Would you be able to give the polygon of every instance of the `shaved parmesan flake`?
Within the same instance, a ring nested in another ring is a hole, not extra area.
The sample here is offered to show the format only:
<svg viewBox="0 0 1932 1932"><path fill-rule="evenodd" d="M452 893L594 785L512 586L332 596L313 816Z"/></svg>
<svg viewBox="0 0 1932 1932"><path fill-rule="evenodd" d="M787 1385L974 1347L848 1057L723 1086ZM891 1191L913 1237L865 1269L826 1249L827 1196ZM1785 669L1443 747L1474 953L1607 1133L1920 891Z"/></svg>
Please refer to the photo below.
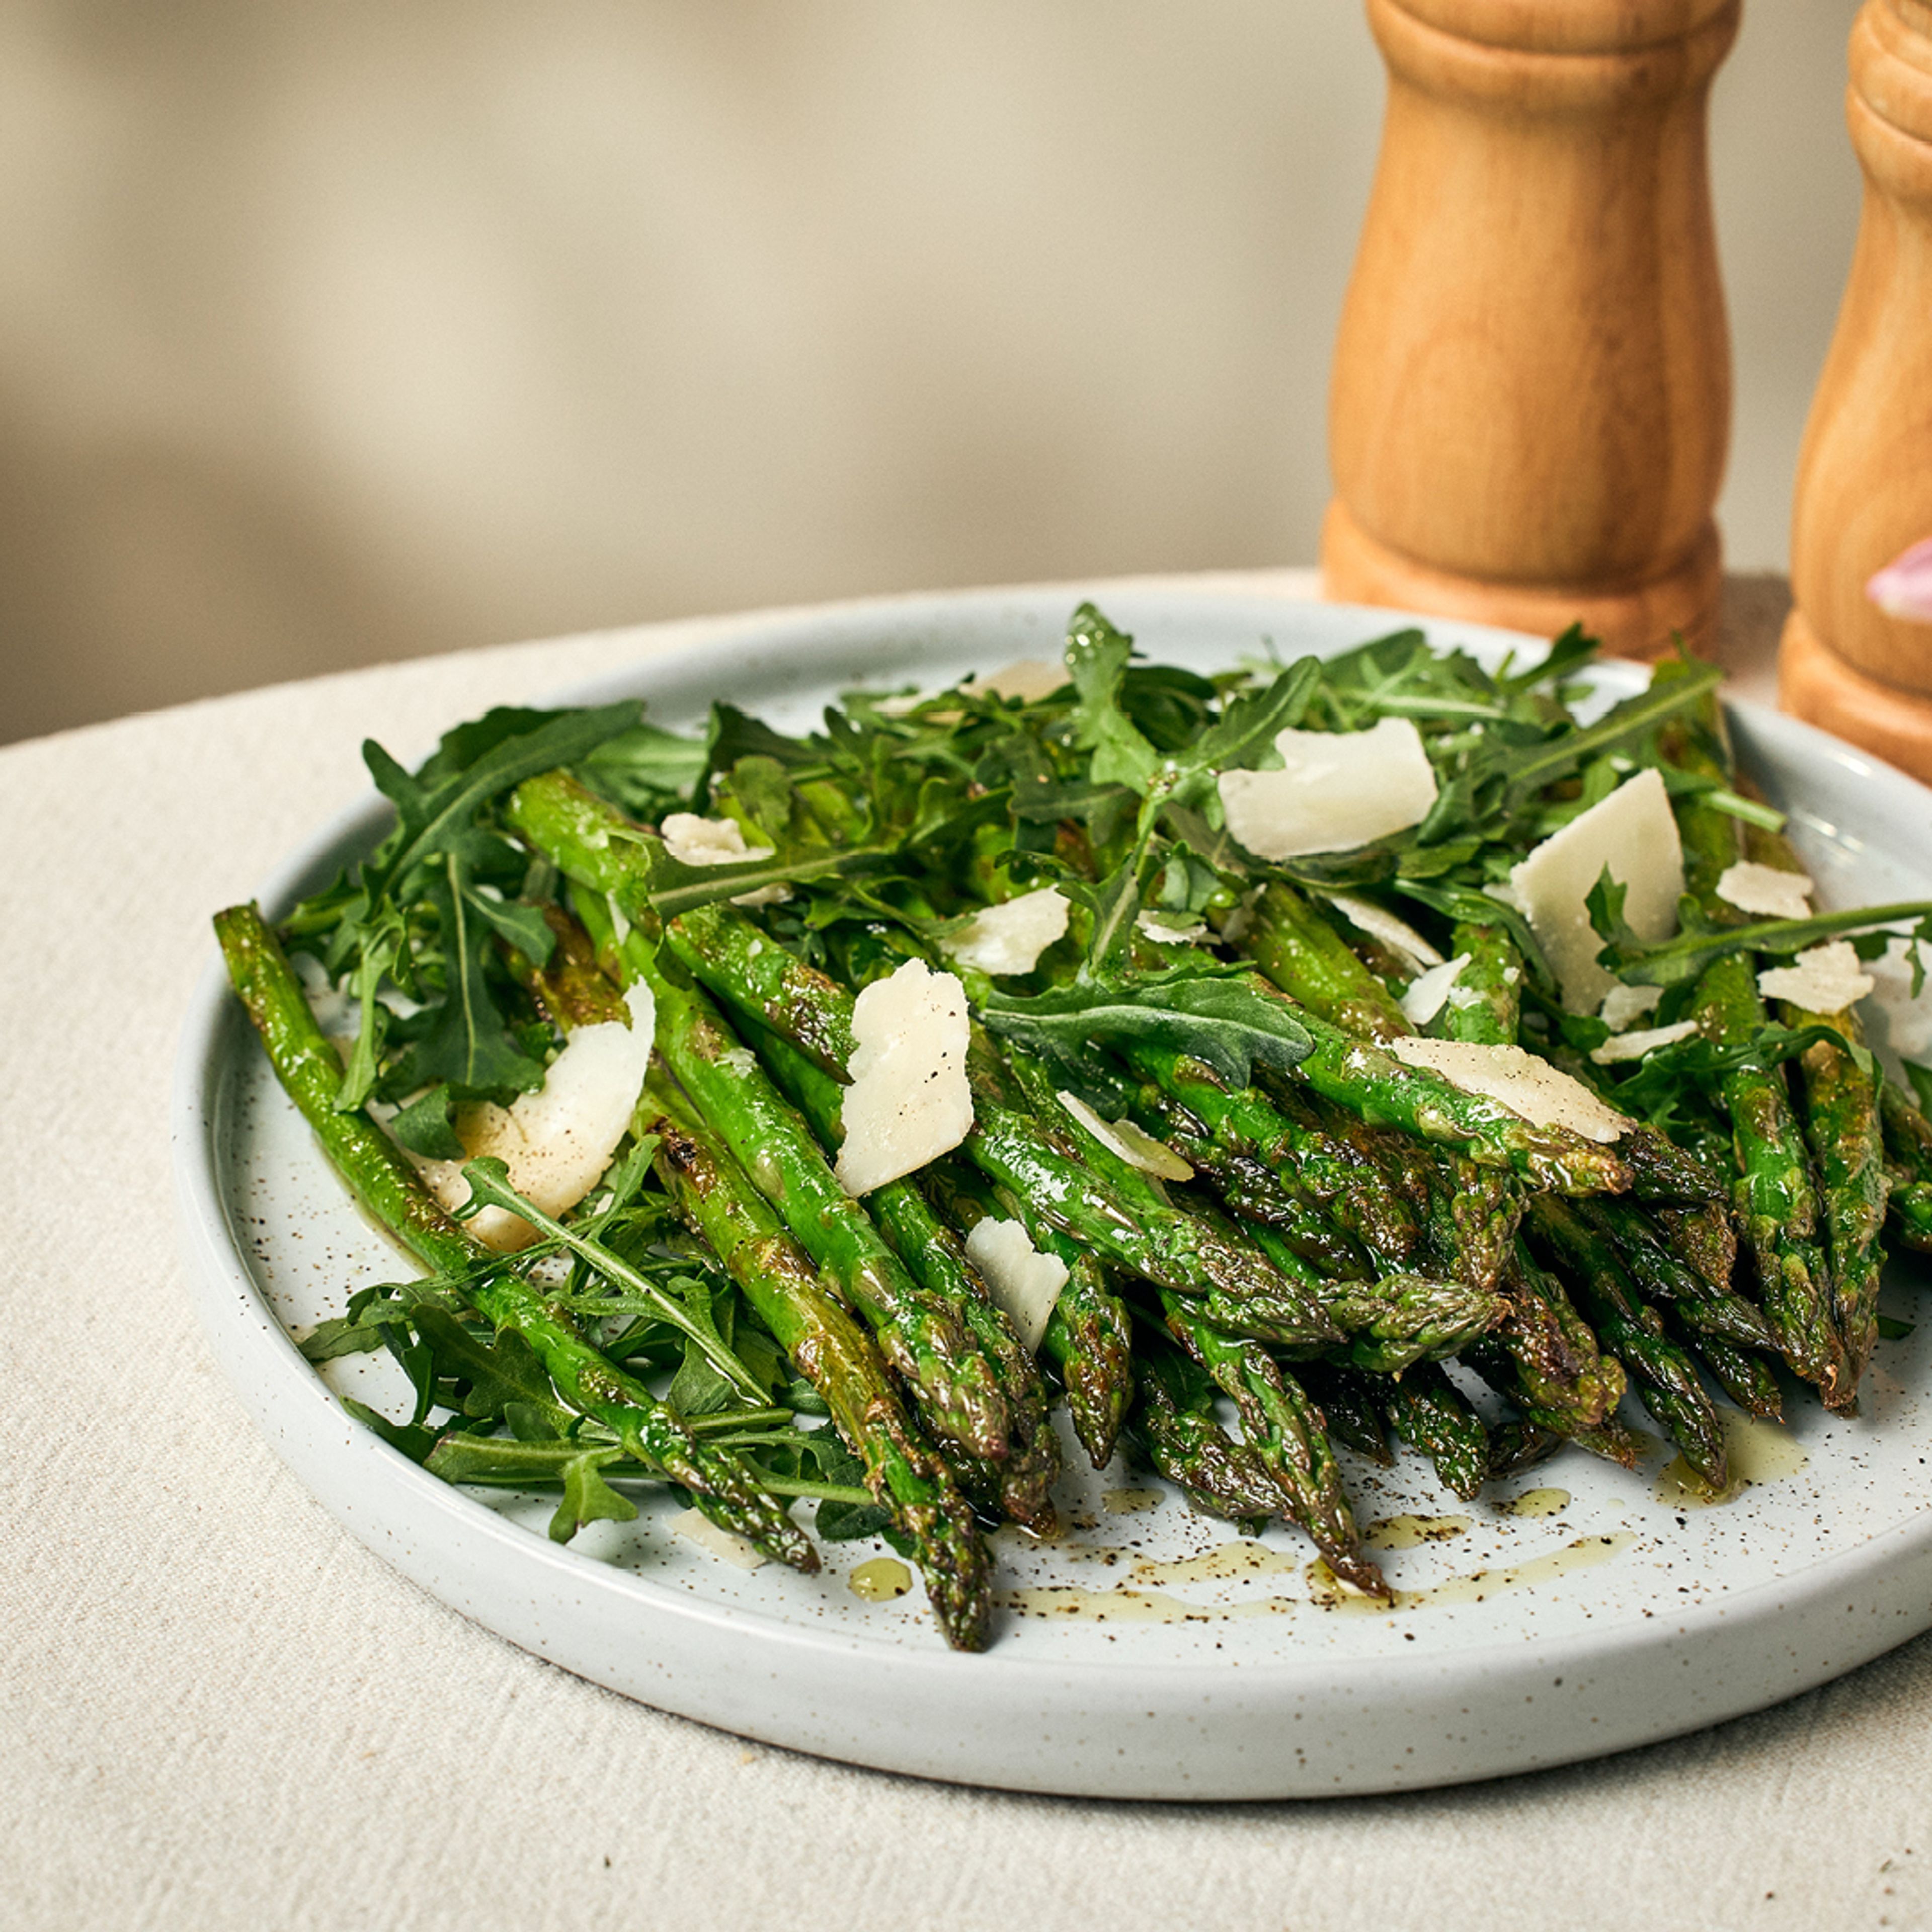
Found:
<svg viewBox="0 0 1932 1932"><path fill-rule="evenodd" d="M1876 982L1864 971L1850 942L1840 940L1819 946L1798 954L1792 967L1765 969L1757 975L1758 988L1763 998L1784 1000L1814 1013L1832 1014L1846 1010L1874 992Z"/></svg>
<svg viewBox="0 0 1932 1932"><path fill-rule="evenodd" d="M766 846L747 848L742 828L734 820L706 818L686 812L670 814L662 820L659 831L666 850L673 859L688 866L704 867L743 862L772 856L774 848Z"/></svg>
<svg viewBox="0 0 1932 1932"><path fill-rule="evenodd" d="M1409 962L1416 972L1443 964L1443 955L1404 920L1366 899L1346 893L1329 893L1328 902L1360 932L1378 940Z"/></svg>
<svg viewBox="0 0 1932 1932"><path fill-rule="evenodd" d="M1064 935L1069 922L1070 904L1055 887L1048 886L984 908L946 943L946 950L956 964L989 974L1006 976L1033 971L1042 952Z"/></svg>
<svg viewBox="0 0 1932 1932"><path fill-rule="evenodd" d="M748 1571L763 1567L769 1559L746 1538L717 1524L694 1508L670 1518L669 1526L673 1532L734 1566Z"/></svg>
<svg viewBox="0 0 1932 1932"><path fill-rule="evenodd" d="M1034 659L1022 659L979 679L974 688L980 692L1031 703L1042 700L1070 682L1065 667Z"/></svg>
<svg viewBox="0 0 1932 1932"><path fill-rule="evenodd" d="M1618 1034L1592 1051L1589 1057L1594 1064L1606 1065L1640 1059L1654 1049L1687 1039L1699 1031L1696 1021L1686 1020L1672 1024Z"/></svg>
<svg viewBox="0 0 1932 1932"><path fill-rule="evenodd" d="M1616 982L1596 958L1604 943L1591 926L1586 901L1605 869L1627 890L1624 917L1640 940L1652 944L1669 938L1676 929L1677 902L1684 888L1681 842L1662 778L1654 768L1646 768L1532 850L1510 872L1510 884L1559 982L1565 1007L1575 1012L1594 1010Z"/></svg>
<svg viewBox="0 0 1932 1932"><path fill-rule="evenodd" d="M1352 848L1419 824L1437 798L1436 780L1415 724L1407 718L1384 718L1366 732L1342 734L1283 730L1274 741L1284 764L1279 770L1224 772L1217 781L1228 831L1247 850L1266 860Z"/></svg>
<svg viewBox="0 0 1932 1932"><path fill-rule="evenodd" d="M786 882L777 881L732 897L729 903L741 908L754 908L789 902L794 895L791 886Z"/></svg>
<svg viewBox="0 0 1932 1932"><path fill-rule="evenodd" d="M921 959L908 959L892 975L862 988L855 1003L851 1026L854 1045L848 1070L852 1080L842 1102L844 1137L835 1171L848 1193L856 1198L914 1171L961 1143L974 1124L973 1103L964 1068L968 1034L967 1001L961 983L952 974L932 972Z"/></svg>
<svg viewBox="0 0 1932 1932"><path fill-rule="evenodd" d="M1419 974L1405 990L1400 998L1401 1009L1412 1024L1420 1028L1436 1017L1456 989L1456 982L1472 957L1466 954L1432 966ZM1463 1005L1480 996L1472 994Z"/></svg>
<svg viewBox="0 0 1932 1932"><path fill-rule="evenodd" d="M601 1178L629 1125L647 1070L655 1028L654 1000L648 987L638 982L625 995L631 1023L612 1022L578 1027L548 1069L542 1088L518 1096L508 1109L487 1102L459 1109L454 1124L469 1158L494 1156L506 1162L510 1184L548 1215L557 1216L584 1198ZM479 1240L498 1252L516 1252L536 1238L536 1230L521 1217L500 1208L488 1207L466 1224ZM469 1200L470 1190L458 1162L429 1160L418 1163L426 1185L445 1207L453 1209Z"/></svg>
<svg viewBox="0 0 1932 1932"><path fill-rule="evenodd" d="M1194 1169L1167 1144L1146 1134L1130 1120L1110 1124L1076 1095L1062 1090L1057 1096L1074 1118L1103 1146L1130 1165L1161 1178L1184 1182L1193 1179Z"/></svg>
<svg viewBox="0 0 1932 1932"><path fill-rule="evenodd" d="M1748 861L1739 861L1726 869L1714 888L1718 896L1741 910L1769 918L1804 920L1810 916L1810 897L1816 889L1808 875Z"/></svg>
<svg viewBox="0 0 1932 1932"><path fill-rule="evenodd" d="M1124 1118L1113 1124L1113 1132L1128 1150L1128 1157L1147 1172L1159 1178L1179 1181L1192 1180L1195 1170L1171 1145L1145 1132L1132 1120Z"/></svg>
<svg viewBox="0 0 1932 1932"><path fill-rule="evenodd" d="M980 1272L996 1304L1012 1319L1020 1339L1029 1352L1036 1352L1070 1270L1058 1256L1041 1254L1035 1250L1020 1222L989 1216L976 1223L964 1242L968 1257Z"/></svg>
<svg viewBox="0 0 1932 1932"><path fill-rule="evenodd" d="M1197 920L1174 924L1154 910L1144 909L1136 915L1136 927L1143 934L1156 944L1172 945L1196 943L1206 936L1208 928L1204 922Z"/></svg>
<svg viewBox="0 0 1932 1932"><path fill-rule="evenodd" d="M1520 1047L1405 1036L1388 1042L1384 1050L1408 1065L1430 1069L1462 1090L1495 1100L1533 1124L1564 1128L1599 1144L1615 1142L1633 1124L1628 1118L1609 1106L1582 1083Z"/></svg>
<svg viewBox="0 0 1932 1932"><path fill-rule="evenodd" d="M1663 989L1660 987L1630 986L1618 983L1613 986L1604 998L1598 1016L1615 1032L1620 1032L1639 1018L1654 1010L1661 1000Z"/></svg>

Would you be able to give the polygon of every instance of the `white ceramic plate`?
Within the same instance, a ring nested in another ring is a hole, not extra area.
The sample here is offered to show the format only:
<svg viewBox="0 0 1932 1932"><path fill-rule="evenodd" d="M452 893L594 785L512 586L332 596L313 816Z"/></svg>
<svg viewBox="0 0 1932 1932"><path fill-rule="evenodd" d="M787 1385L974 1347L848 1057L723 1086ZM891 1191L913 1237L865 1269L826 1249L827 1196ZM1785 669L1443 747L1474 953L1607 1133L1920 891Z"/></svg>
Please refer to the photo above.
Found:
<svg viewBox="0 0 1932 1932"><path fill-rule="evenodd" d="M1932 1324L1880 1348L1860 1418L1844 1421L1799 1398L1788 1439L1741 1429L1738 1456L1760 1478L1726 1507L1690 1508L1667 1480L1664 1454L1629 1474L1570 1450L1471 1507L1442 1493L1417 1457L1388 1474L1350 1463L1355 1502L1400 1597L1394 1612L1327 1605L1307 1575L1309 1546L1284 1529L1245 1542L1141 1474L1070 1474L1060 1494L1070 1540L1028 1552L1000 1538L1002 1604L988 1654L950 1654L926 1617L922 1592L867 1602L848 1580L880 1546L829 1546L823 1575L735 1569L666 1531L671 1505L647 1503L636 1524L593 1526L566 1549L545 1540L548 1502L449 1489L348 1418L332 1388L400 1407L371 1357L311 1369L291 1340L368 1282L394 1278L406 1266L352 1208L272 1078L213 966L187 1020L173 1118L180 1216L203 1318L219 1359L278 1451L338 1520L386 1559L459 1611L565 1667L660 1708L803 1750L940 1778L1070 1794L1210 1799L1365 1792L1480 1778L1616 1750L1760 1707L1847 1671L1932 1624ZM1072 597L1030 592L932 598L747 625L737 638L570 694L586 702L636 692L663 724L694 723L717 693L792 728L853 683L935 685L966 670L1055 654ZM1932 793L1819 733L1761 710L1733 715L1744 760L1794 822L1828 904L1903 899L1932 886ZM1334 651L1392 628L1390 614L1284 602L1143 593L1114 596L1109 610L1154 659L1214 669L1260 652ZM374 798L296 856L262 894L272 916L374 843L382 815ZM1430 620L1432 639L1494 653L1504 635ZM1640 673L1611 667L1609 690L1636 688ZM1893 1282L1887 1306L1907 1313L1910 1282Z"/></svg>

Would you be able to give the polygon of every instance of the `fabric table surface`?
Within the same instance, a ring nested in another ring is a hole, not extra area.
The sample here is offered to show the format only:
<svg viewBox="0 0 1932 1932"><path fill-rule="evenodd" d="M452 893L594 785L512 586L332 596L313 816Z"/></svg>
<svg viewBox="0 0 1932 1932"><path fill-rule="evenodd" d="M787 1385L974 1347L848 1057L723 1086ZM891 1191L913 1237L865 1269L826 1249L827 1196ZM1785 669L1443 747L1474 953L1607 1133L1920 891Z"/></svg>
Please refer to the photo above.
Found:
<svg viewBox="0 0 1932 1932"><path fill-rule="evenodd" d="M0 1165L9 1190L1 1365L0 1921L13 1928L802 1926L1251 1927L1832 1927L1932 1923L1932 1639L1768 1712L1609 1760L1474 1786L1380 1798L1201 1807L1062 1800L926 1784L760 1747L625 1700L521 1652L417 1590L341 1531L289 1476L219 1376L196 1324L176 1252L166 1112L178 1027L211 952L210 911L250 894L290 849L365 788L357 747L368 734L413 758L454 719L730 629L725 619L466 653L352 674L122 721L0 752L0 820L10 827L8 1006ZM1762 690L1784 593L1765 580L1734 583L1726 652ZM1312 594L1311 573L1274 572L1189 582Z"/></svg>

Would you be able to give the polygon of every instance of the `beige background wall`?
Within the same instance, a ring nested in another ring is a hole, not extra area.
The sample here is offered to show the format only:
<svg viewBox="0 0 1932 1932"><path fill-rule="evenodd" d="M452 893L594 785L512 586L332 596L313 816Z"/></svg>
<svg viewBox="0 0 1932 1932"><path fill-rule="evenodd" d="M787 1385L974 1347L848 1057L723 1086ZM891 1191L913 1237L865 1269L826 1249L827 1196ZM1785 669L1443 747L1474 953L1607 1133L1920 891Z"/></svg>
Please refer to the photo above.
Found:
<svg viewBox="0 0 1932 1932"><path fill-rule="evenodd" d="M1381 68L1352 0L662 0L630 5L421 0L303 7L267 0L0 0L0 739L351 663L652 616L884 589L1312 559L1327 486L1322 422L1329 342L1374 162ZM1792 462L1856 229L1857 178L1842 131L1843 45L1852 0L1754 0L1714 102L1713 167L1738 361L1734 459L1721 512L1734 561L1781 563Z"/></svg>

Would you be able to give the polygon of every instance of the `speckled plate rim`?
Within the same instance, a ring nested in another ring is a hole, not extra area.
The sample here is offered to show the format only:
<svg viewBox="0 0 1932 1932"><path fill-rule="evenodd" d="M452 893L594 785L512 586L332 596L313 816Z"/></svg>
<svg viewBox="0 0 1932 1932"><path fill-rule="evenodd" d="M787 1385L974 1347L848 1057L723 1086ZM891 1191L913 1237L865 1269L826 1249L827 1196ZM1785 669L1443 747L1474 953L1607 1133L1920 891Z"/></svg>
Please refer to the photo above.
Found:
<svg viewBox="0 0 1932 1932"><path fill-rule="evenodd" d="M1775 1580L1634 1624L1432 1654L1428 1648L1350 1665L1293 1658L1218 1676L1211 1666L1033 1658L912 1650L849 1631L790 1626L748 1609L702 1601L536 1538L420 1469L346 1415L274 1316L242 1252L222 1198L217 1100L224 1067L246 1034L217 959L196 988L178 1051L170 1117L178 1218L192 1292L214 1354L253 1418L309 1492L362 1543L454 1610L566 1669L653 1706L748 1737L877 1768L964 1783L1069 1795L1208 1800L1345 1795L1458 1783L1571 1762L1672 1736L1766 1706L1844 1673L1932 1626L1932 1517L1907 1523ZM750 682L764 695L775 665L815 688L847 658L883 640L906 647L906 671L964 655L948 626L1003 616L1052 641L1076 594L1046 590L886 599L765 618L572 688L562 701ZM1109 606L1130 630L1158 617L1279 628L1301 646L1332 648L1414 621L1441 642L1540 647L1516 634L1381 610L1168 590L1109 593ZM1820 731L1757 706L1731 706L1742 740L1779 763L1831 770L1902 812L1932 807L1924 787ZM341 813L279 868L260 895L272 912L285 906L378 828L386 807L373 796Z"/></svg>

